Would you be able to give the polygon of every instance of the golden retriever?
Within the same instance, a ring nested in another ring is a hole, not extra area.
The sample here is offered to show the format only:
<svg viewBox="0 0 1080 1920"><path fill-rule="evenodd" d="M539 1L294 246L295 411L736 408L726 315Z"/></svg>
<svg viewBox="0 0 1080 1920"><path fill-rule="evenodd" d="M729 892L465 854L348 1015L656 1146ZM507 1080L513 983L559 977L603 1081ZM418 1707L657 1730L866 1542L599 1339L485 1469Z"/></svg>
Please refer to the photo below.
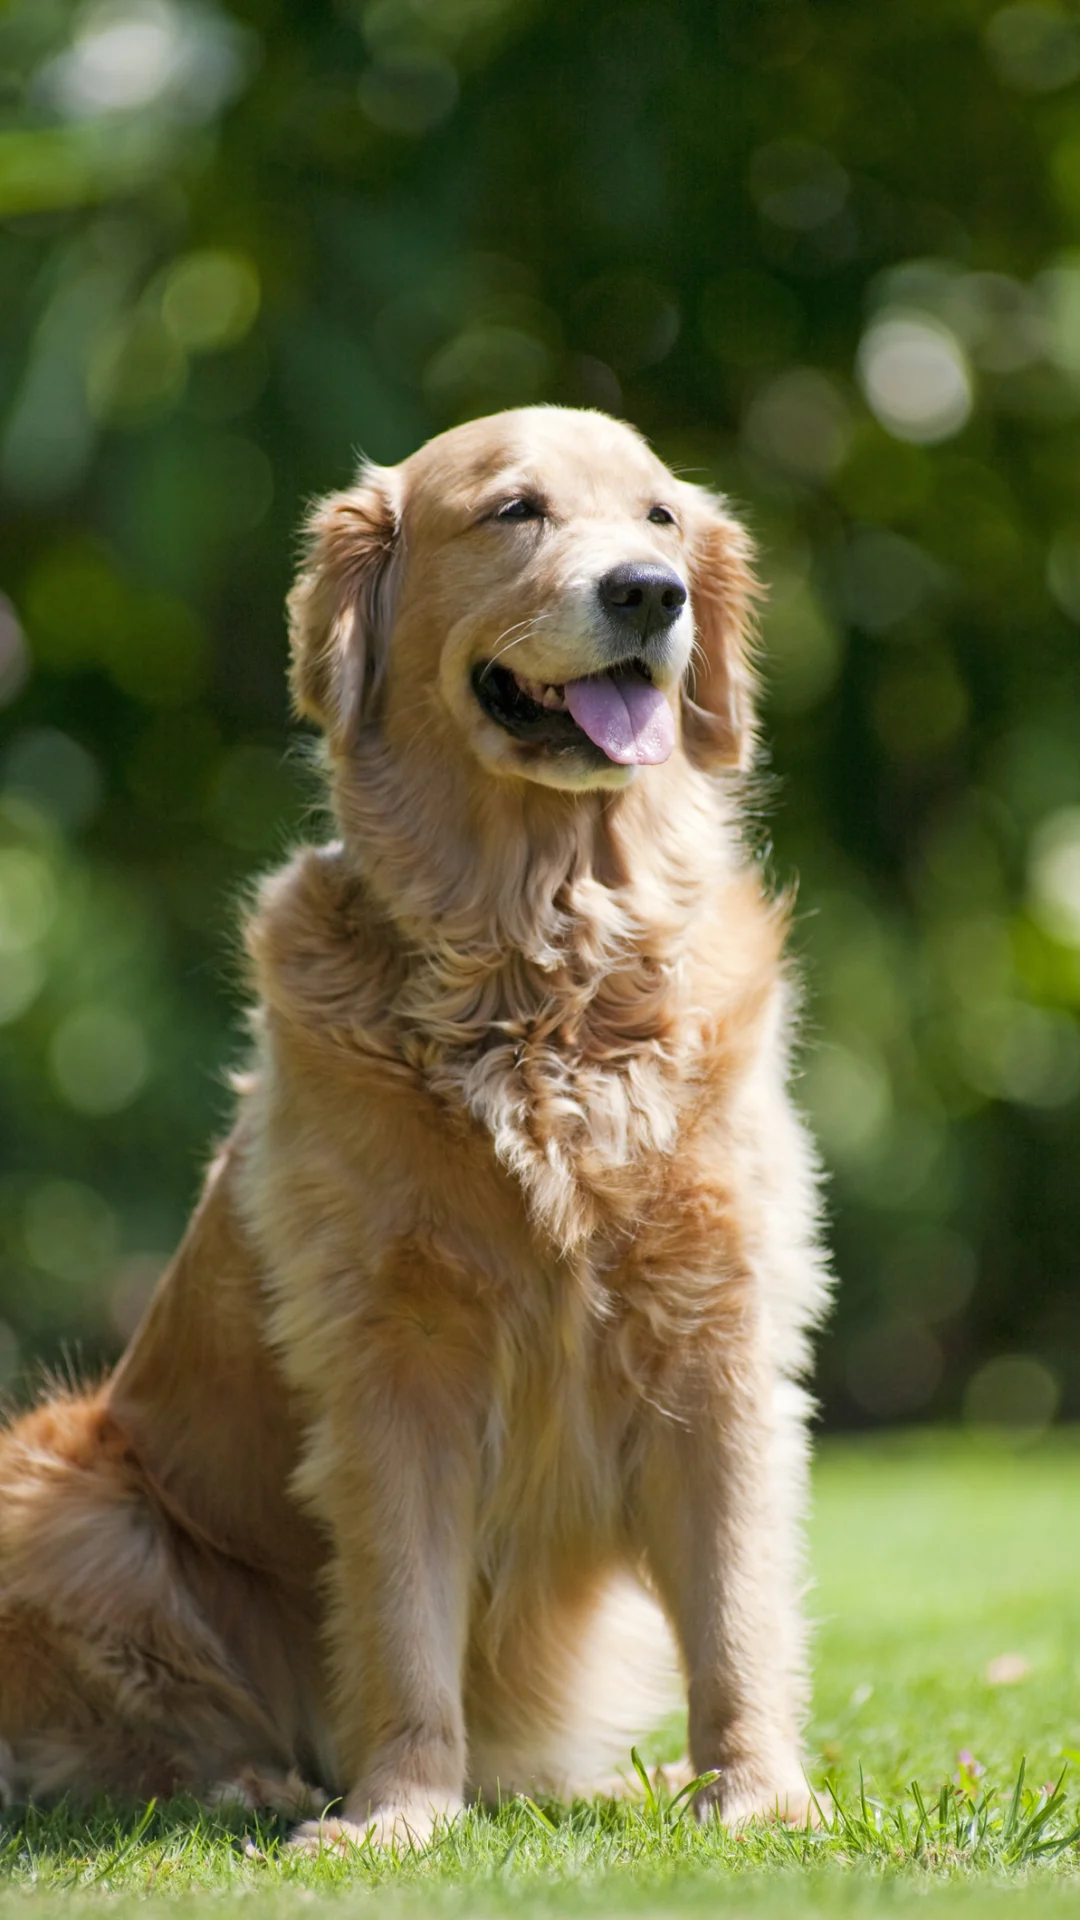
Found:
<svg viewBox="0 0 1080 1920"><path fill-rule="evenodd" d="M531 1787L579 1788L650 1723L671 1626L688 1692L691 1765L715 1773L696 1803L728 1822L807 1813L799 1737L807 1687L799 1598L807 1402L799 1384L828 1285L817 1237L814 1157L785 1087L794 994L782 959L786 917L740 845L738 802L754 739L749 541L716 498L672 475L632 430L601 415L551 407L513 411L445 432L392 471L365 466L354 487L317 505L290 605L295 705L321 726L338 839L300 852L262 886L246 931L256 1005L251 1069L237 1083L237 1117L184 1240L124 1358L101 1390L51 1398L0 1437L0 1723L10 1792L242 1793L320 1811L319 1792L341 1796L340 1814L300 1828L301 1846L426 1836L470 1796Z"/></svg>

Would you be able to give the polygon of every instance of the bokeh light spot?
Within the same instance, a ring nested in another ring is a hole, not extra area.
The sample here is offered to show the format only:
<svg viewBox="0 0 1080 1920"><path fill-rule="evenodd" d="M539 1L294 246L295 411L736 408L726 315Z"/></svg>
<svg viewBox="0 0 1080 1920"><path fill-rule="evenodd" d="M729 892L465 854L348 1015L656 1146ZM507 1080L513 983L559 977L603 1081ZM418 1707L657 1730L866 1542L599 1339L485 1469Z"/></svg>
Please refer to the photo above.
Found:
<svg viewBox="0 0 1080 1920"><path fill-rule="evenodd" d="M242 83L253 38L205 4L192 0L182 7L165 0L98 0L79 11L73 43L46 66L41 77L41 91L65 118L75 121L107 115L166 108L182 119L200 121L211 118Z"/></svg>
<svg viewBox="0 0 1080 1920"><path fill-rule="evenodd" d="M844 459L850 432L850 407L834 382L813 368L795 368L780 374L753 398L744 421L744 437L749 450L777 469L810 481L824 481Z"/></svg>
<svg viewBox="0 0 1080 1920"><path fill-rule="evenodd" d="M1080 807L1060 809L1041 823L1032 838L1029 856L1029 897L1034 915L1052 935L1068 944L1080 947Z"/></svg>
<svg viewBox="0 0 1080 1920"><path fill-rule="evenodd" d="M280 847L286 830L295 822L300 797L298 787L283 756L259 745L245 744L235 748L224 757L212 783L206 817L215 832L227 844L253 853Z"/></svg>
<svg viewBox="0 0 1080 1920"><path fill-rule="evenodd" d="M206 678L209 647L206 631L200 619L187 604L162 595L147 600L136 610L126 630L116 634L109 663L112 678L123 691L148 705L174 706L183 704L201 691Z"/></svg>
<svg viewBox="0 0 1080 1920"><path fill-rule="evenodd" d="M29 801L43 817L65 832L84 827L97 810L102 790L101 774L95 757L68 735L55 728L30 729L14 737L3 756L0 771L4 791Z"/></svg>
<svg viewBox="0 0 1080 1920"><path fill-rule="evenodd" d="M1050 358L1073 382L1080 381L1080 254L1070 251L1063 254L1036 276L1033 285L1040 312L1042 345ZM1080 212L1080 145L1070 144L1059 149L1059 161L1075 162L1067 170L1059 167L1059 184L1073 189L1065 196Z"/></svg>
<svg viewBox="0 0 1080 1920"><path fill-rule="evenodd" d="M456 70L450 60L435 50L415 47L384 53L361 78L358 91L361 106L368 119L383 130L407 136L418 136L427 132L448 118L457 104L459 89Z"/></svg>
<svg viewBox="0 0 1080 1920"><path fill-rule="evenodd" d="M857 353L857 373L867 400L880 422L890 433L917 443L933 444L951 438L966 424L973 406L972 385L963 349L951 331L924 315L898 315L875 320L864 334Z"/></svg>
<svg viewBox="0 0 1080 1920"><path fill-rule="evenodd" d="M774 573L764 619L764 650L770 702L779 713L800 713L812 710L826 697L840 671L843 655L842 638L807 581L799 578L785 578L782 569Z"/></svg>
<svg viewBox="0 0 1080 1920"><path fill-rule="evenodd" d="M1059 90L1080 75L1080 25L1057 7L1039 4L1037 0L1028 0L1022 4L1009 5L995 13L987 24L985 36L987 50L993 66L1005 84L1021 92L1038 94Z"/></svg>
<svg viewBox="0 0 1080 1920"><path fill-rule="evenodd" d="M91 1117L110 1115L128 1107L141 1091L150 1071L150 1055L142 1028L127 1014L107 1004L84 1005L66 1016L55 1031L49 1050L49 1064L54 1082L64 1101L76 1111Z"/></svg>
<svg viewBox="0 0 1080 1920"><path fill-rule="evenodd" d="M0 952L0 1025L9 1025L21 1017L37 998L46 978L45 964L40 954L31 949L17 952Z"/></svg>
<svg viewBox="0 0 1080 1920"><path fill-rule="evenodd" d="M136 0L136 4L116 4L113 0L85 9L71 51L61 59L55 77L55 91L60 104L73 116L145 107L159 98L176 76L182 60L182 25L177 9L161 0Z"/></svg>
<svg viewBox="0 0 1080 1920"><path fill-rule="evenodd" d="M896 1236L889 1244L880 1268L880 1289L895 1312L933 1323L945 1321L962 1311L972 1297L977 1277L977 1261L971 1244L957 1232L944 1226L921 1226Z"/></svg>
<svg viewBox="0 0 1080 1920"><path fill-rule="evenodd" d="M23 1218L23 1233L27 1254L37 1267L56 1278L72 1284L93 1282L103 1277L117 1256L118 1228L115 1214L100 1194L86 1184L65 1180L49 1180L34 1188L26 1201Z"/></svg>
<svg viewBox="0 0 1080 1920"><path fill-rule="evenodd" d="M1080 536L1072 530L1055 534L1048 551L1046 573L1047 585L1059 607L1072 619L1080 624Z"/></svg>
<svg viewBox="0 0 1080 1920"><path fill-rule="evenodd" d="M150 311L138 310L122 317L101 334L90 355L87 374L87 398L92 416L104 423L141 427L150 418L166 411L179 398L187 376L187 360L180 343L160 315Z"/></svg>
<svg viewBox="0 0 1080 1920"><path fill-rule="evenodd" d="M943 1357L939 1341L926 1327L911 1320L884 1321L854 1336L847 1347L846 1381L852 1397L864 1411L883 1421L913 1414L931 1399L943 1375Z"/></svg>
<svg viewBox="0 0 1080 1920"><path fill-rule="evenodd" d="M997 1065L998 1088L1005 1097L1033 1107L1056 1108L1070 1104L1080 1091L1080 1030L1071 1015L1019 1003L1015 1005L1007 1023Z"/></svg>
<svg viewBox="0 0 1080 1920"><path fill-rule="evenodd" d="M935 650L918 658L892 663L884 673L872 699L872 714L875 731L888 752L900 760L937 752L947 747L964 728L970 709L970 696L953 663L946 654Z"/></svg>
<svg viewBox="0 0 1080 1920"><path fill-rule="evenodd" d="M848 619L870 633L883 633L898 625L929 603L943 584L943 572L925 552L908 539L885 529L854 528L842 562L840 585L841 604Z"/></svg>
<svg viewBox="0 0 1080 1920"><path fill-rule="evenodd" d="M105 662L118 632L125 631L130 608L124 586L104 555L86 541L61 541L44 553L29 576L22 598L35 661L55 672L68 672Z"/></svg>
<svg viewBox="0 0 1080 1920"><path fill-rule="evenodd" d="M161 293L161 312L166 324L185 351L193 353L224 349L238 344L249 331L258 313L261 294L259 278L253 263L245 255L205 249L182 256L168 270Z"/></svg>
<svg viewBox="0 0 1080 1920"><path fill-rule="evenodd" d="M808 1067L802 1084L805 1102L828 1151L842 1161L858 1161L873 1152L892 1115L892 1096L889 1077L883 1063L868 1050L856 1053L852 1048L835 1043L820 1047Z"/></svg>
<svg viewBox="0 0 1080 1920"><path fill-rule="evenodd" d="M1051 1423L1061 1395L1058 1380L1050 1368L1040 1360L1024 1355L1000 1355L979 1368L969 1382L964 1395L964 1417L970 1424L997 1430L1018 1437L1035 1437Z"/></svg>
<svg viewBox="0 0 1080 1920"><path fill-rule="evenodd" d="M10 847L0 849L0 953L20 953L37 945L49 931L57 911L58 893L52 870L44 857L28 848Z"/></svg>
<svg viewBox="0 0 1080 1920"><path fill-rule="evenodd" d="M526 404L540 398L551 365L547 346L533 335L506 325L468 327L444 346L430 361L424 373L424 387L433 399L448 407L456 418L479 412Z"/></svg>

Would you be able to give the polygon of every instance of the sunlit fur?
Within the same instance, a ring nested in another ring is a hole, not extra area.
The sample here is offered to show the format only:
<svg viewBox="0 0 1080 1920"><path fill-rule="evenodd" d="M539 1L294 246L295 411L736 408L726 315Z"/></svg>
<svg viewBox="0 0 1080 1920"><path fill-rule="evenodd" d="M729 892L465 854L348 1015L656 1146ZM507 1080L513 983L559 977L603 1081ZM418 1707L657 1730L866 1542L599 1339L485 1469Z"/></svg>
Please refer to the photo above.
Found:
<svg viewBox="0 0 1080 1920"><path fill-rule="evenodd" d="M670 475L630 429L595 415L534 408L461 427L316 507L291 608L295 700L322 727L338 840L300 853L262 886L246 931L255 1009L252 1065L237 1085L237 1120L180 1250L118 1371L96 1394L60 1396L14 1425L0 1445L0 1725L14 1790L234 1791L301 1804L300 1774L344 1798L337 1818L301 1829L301 1845L426 1832L471 1793L588 1785L661 1710L672 1633L689 1692L691 1761L719 1776L698 1802L729 1820L806 1811L799 1743L806 1680L799 1600L808 1341L828 1288L817 1244L813 1156L785 1088L793 997L782 959L786 920L739 843L738 795L752 752L749 543L718 501ZM679 746L666 764L579 779L510 740L476 704L469 675L503 648L523 675L557 683L600 664L593 576L618 560L654 558L675 567L691 592L661 683L679 712ZM488 509L525 486L543 498L544 521L504 524ZM673 527L647 520L658 501L677 515Z"/></svg>

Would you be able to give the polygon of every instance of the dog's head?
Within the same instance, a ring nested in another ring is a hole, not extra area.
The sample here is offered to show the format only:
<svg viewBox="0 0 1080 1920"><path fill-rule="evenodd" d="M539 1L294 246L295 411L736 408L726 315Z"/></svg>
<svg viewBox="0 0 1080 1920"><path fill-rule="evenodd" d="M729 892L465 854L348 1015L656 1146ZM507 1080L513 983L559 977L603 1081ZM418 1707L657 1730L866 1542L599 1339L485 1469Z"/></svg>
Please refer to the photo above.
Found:
<svg viewBox="0 0 1080 1920"><path fill-rule="evenodd" d="M298 709L326 729L333 754L348 756L368 728L382 728L399 743L456 729L481 764L497 774L564 789L618 788L680 749L698 767L743 766L751 753L753 716L748 627L753 591L748 538L712 495L673 476L631 428L600 415L551 407L507 412L445 432L395 469L364 468L354 488L320 502L310 519L307 561L290 599L294 695Z"/></svg>

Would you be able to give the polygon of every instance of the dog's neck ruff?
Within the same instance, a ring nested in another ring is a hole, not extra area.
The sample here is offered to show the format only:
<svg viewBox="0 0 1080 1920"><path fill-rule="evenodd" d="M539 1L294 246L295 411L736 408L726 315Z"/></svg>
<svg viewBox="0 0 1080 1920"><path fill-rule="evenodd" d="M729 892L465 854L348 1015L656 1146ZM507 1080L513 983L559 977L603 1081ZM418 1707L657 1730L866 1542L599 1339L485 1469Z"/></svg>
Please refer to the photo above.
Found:
<svg viewBox="0 0 1080 1920"><path fill-rule="evenodd" d="M335 856L352 889L351 917L385 956L379 994L359 990L350 1013L348 1045L415 1074L441 1105L467 1112L489 1134L498 1162L519 1181L534 1225L566 1250L600 1230L626 1232L649 1205L639 1169L670 1153L700 1051L702 1019L686 986L686 964L702 915L734 869L723 805L712 783L685 769L676 796L680 831L668 831L643 795L569 795L498 788L448 847L445 807L437 820L415 807L415 794L399 792L393 758L373 742L359 779L355 760L336 797L345 843Z"/></svg>

